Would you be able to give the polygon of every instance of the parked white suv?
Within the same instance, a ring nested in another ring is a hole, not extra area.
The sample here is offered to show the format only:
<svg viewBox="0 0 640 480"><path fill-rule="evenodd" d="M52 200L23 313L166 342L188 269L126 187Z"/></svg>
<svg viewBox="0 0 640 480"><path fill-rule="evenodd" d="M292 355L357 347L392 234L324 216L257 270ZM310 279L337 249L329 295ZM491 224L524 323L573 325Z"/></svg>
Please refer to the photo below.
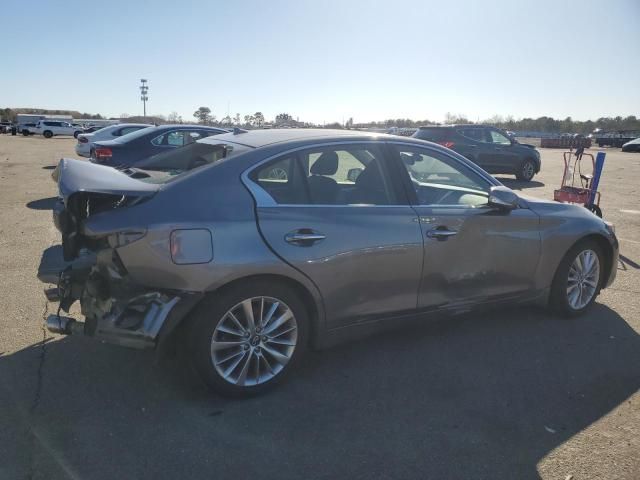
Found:
<svg viewBox="0 0 640 480"><path fill-rule="evenodd" d="M91 155L91 146L92 142L110 140L147 127L154 126L149 124L132 124L120 124L107 126L92 133L84 133L77 136L77 143L75 147L76 154L80 156L89 158Z"/></svg>
<svg viewBox="0 0 640 480"><path fill-rule="evenodd" d="M46 138L50 138L56 135L63 135L74 136L76 139L81 132L82 134L82 129L67 122L54 120L40 120L36 125L35 130L34 128L35 133L41 134Z"/></svg>

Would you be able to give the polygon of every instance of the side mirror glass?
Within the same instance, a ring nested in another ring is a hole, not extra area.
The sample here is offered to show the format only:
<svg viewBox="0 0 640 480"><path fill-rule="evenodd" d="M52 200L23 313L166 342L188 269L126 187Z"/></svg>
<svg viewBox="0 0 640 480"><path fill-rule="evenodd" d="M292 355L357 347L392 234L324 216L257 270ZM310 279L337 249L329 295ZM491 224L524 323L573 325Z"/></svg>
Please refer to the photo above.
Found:
<svg viewBox="0 0 640 480"><path fill-rule="evenodd" d="M513 210L517 208L519 204L519 198L515 192L508 188L503 186L495 186L491 188L489 196L488 205L491 207L507 211Z"/></svg>
<svg viewBox="0 0 640 480"><path fill-rule="evenodd" d="M347 176L347 180L351 182L355 182L363 170L362 168L353 168L348 170Z"/></svg>

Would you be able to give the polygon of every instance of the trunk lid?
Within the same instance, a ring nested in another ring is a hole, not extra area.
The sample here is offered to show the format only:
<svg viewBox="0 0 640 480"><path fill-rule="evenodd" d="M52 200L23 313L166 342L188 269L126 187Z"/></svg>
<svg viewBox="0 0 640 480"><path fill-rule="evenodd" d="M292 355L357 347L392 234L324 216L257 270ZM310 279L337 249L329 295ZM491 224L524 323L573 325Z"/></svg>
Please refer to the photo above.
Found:
<svg viewBox="0 0 640 480"><path fill-rule="evenodd" d="M81 160L62 158L54 174L57 175L60 196L66 201L73 194L79 192L85 192L123 196L151 196L159 189L160 185L145 182L135 179L120 171L113 168Z"/></svg>
<svg viewBox="0 0 640 480"><path fill-rule="evenodd" d="M54 224L61 231L64 259L70 261L77 257L82 247L94 251L104 247L104 238L93 238L83 234L83 223L91 215L136 205L150 198L160 189L161 185L148 183L132 178L124 173L113 168L78 160L65 158L61 160L54 173L54 179L57 178L60 199L54 207L53 216Z"/></svg>

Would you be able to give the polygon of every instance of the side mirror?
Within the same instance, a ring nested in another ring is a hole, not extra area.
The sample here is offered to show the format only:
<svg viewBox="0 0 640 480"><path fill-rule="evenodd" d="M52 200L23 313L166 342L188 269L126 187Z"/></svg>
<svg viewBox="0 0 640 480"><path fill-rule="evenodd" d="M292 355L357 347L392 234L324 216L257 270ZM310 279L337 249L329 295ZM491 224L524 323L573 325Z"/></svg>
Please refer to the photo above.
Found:
<svg viewBox="0 0 640 480"><path fill-rule="evenodd" d="M360 174L362 173L363 169L361 168L353 168L348 170L347 176L347 180L351 182L355 182Z"/></svg>
<svg viewBox="0 0 640 480"><path fill-rule="evenodd" d="M519 198L515 192L508 188L503 186L495 186L491 188L488 201L488 205L491 207L506 211L510 211L516 209L519 204Z"/></svg>

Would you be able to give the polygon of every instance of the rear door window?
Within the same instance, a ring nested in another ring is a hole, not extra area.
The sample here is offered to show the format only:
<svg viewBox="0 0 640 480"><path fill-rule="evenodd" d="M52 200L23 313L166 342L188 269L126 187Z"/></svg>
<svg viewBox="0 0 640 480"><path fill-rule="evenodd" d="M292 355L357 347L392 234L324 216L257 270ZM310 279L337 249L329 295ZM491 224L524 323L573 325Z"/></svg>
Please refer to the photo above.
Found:
<svg viewBox="0 0 640 480"><path fill-rule="evenodd" d="M259 168L251 173L250 178L269 194L274 201L279 204L309 204L308 188L306 184L305 179L300 170L296 155L292 154L279 159Z"/></svg>
<svg viewBox="0 0 640 480"><path fill-rule="evenodd" d="M412 137L437 143L446 140L448 132L447 128L419 128L416 132Z"/></svg>
<svg viewBox="0 0 640 480"><path fill-rule="evenodd" d="M279 204L346 205L390 205L397 204L397 195L389 175L383 152L379 145L336 145L307 150L278 159L252 172L250 178L269 194L274 201Z"/></svg>
<svg viewBox="0 0 640 480"><path fill-rule="evenodd" d="M464 128L456 130L458 131L456 132L466 138L479 142L487 142L486 131L482 128Z"/></svg>

